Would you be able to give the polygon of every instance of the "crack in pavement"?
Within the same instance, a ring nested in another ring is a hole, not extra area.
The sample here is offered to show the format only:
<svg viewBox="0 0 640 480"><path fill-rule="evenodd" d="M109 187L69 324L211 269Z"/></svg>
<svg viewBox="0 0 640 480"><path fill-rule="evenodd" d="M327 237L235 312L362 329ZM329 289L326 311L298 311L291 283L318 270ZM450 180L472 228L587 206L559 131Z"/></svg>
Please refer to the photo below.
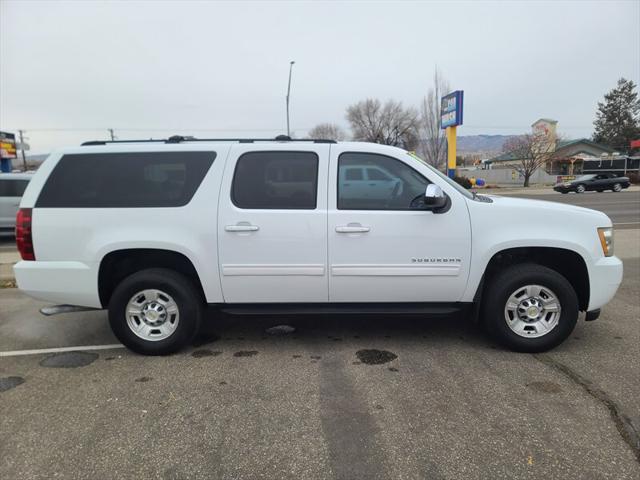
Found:
<svg viewBox="0 0 640 480"><path fill-rule="evenodd" d="M579 374L566 365L545 354L534 354L533 357L539 361L561 373L574 383L583 388L586 393L598 401L606 407L618 431L622 438L628 445L635 455L638 462L640 463L640 433L633 424L630 418L624 414L619 406L607 393Z"/></svg>

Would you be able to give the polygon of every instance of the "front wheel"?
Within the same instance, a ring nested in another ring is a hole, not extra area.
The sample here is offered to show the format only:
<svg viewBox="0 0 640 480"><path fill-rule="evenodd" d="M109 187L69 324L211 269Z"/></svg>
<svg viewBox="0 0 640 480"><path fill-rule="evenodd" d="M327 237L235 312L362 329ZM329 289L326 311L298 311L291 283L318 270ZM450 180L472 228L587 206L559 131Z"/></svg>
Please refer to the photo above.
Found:
<svg viewBox="0 0 640 480"><path fill-rule="evenodd" d="M149 355L162 355L172 353L187 345L198 332L204 309L204 301L190 279L172 270L166 269L147 269L135 273L125 278L116 288L109 302L109 322L116 337L128 348L138 353Z"/></svg>
<svg viewBox="0 0 640 480"><path fill-rule="evenodd" d="M584 193L586 190L585 186L581 184L576 187L576 193Z"/></svg>
<svg viewBox="0 0 640 480"><path fill-rule="evenodd" d="M535 264L522 264L508 267L491 280L483 297L483 322L486 329L498 342L515 351L524 352L540 352L548 350L563 342L572 332L576 324L578 316L578 302L576 294L572 286L562 275L551 269Z"/></svg>

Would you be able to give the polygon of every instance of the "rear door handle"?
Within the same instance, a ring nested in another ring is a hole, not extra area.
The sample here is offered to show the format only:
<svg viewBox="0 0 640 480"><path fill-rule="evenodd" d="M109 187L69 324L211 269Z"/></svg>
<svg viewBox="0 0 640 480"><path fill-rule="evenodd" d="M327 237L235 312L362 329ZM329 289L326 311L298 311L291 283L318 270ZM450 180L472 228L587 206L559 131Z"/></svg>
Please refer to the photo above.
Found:
<svg viewBox="0 0 640 480"><path fill-rule="evenodd" d="M345 226L337 226L334 230L338 233L365 233L370 231L370 227L363 226L359 225L347 225Z"/></svg>
<svg viewBox="0 0 640 480"><path fill-rule="evenodd" d="M225 226L225 231L232 232L249 232L258 231L260 227L253 225L249 225L240 224L236 225L229 225Z"/></svg>

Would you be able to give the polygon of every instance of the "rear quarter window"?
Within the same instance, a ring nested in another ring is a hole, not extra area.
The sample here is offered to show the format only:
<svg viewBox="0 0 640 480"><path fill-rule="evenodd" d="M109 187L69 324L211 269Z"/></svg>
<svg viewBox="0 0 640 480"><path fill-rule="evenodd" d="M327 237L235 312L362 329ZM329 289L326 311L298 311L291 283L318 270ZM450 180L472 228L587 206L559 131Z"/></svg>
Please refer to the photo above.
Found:
<svg viewBox="0 0 640 480"><path fill-rule="evenodd" d="M186 205L192 198L216 157L215 152L143 152L131 153L68 154L62 157L50 175L41 192L36 203L36 208L133 208L156 207L178 207Z"/></svg>

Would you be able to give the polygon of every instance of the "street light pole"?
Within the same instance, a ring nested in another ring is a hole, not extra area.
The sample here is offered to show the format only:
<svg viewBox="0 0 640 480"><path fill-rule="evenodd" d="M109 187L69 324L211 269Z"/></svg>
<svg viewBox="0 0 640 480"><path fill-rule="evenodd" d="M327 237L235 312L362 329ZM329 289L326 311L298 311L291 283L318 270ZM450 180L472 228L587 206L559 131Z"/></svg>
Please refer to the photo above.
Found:
<svg viewBox="0 0 640 480"><path fill-rule="evenodd" d="M290 89L291 85L292 69L295 62L296 61L291 61L290 63L290 67L288 83L286 99L286 108L287 130L287 136L291 137L290 136L290 128L289 109Z"/></svg>

